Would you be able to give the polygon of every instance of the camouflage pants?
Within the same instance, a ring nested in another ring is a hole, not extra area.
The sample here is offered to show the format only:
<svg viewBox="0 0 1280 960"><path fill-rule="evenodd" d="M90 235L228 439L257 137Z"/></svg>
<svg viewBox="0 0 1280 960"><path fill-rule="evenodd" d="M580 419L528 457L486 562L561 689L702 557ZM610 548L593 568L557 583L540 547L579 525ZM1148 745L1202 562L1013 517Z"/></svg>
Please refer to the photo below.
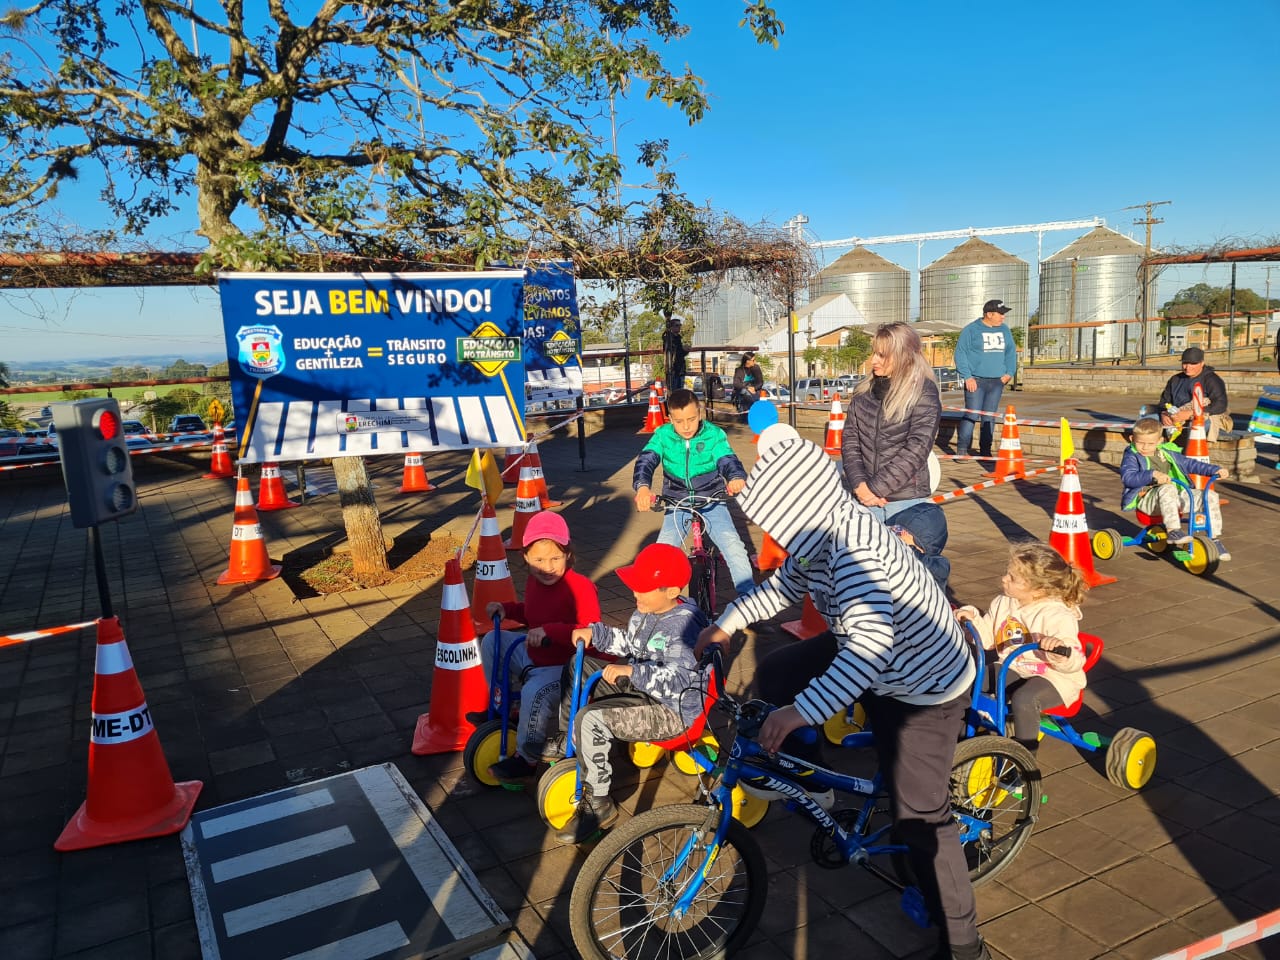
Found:
<svg viewBox="0 0 1280 960"><path fill-rule="evenodd" d="M665 706L647 695L639 693L618 693L590 703L576 716L574 736L580 775L584 783L590 786L593 796L607 796L611 787L612 770L609 755L613 741L635 742L667 739L678 735L686 729L682 718Z"/></svg>

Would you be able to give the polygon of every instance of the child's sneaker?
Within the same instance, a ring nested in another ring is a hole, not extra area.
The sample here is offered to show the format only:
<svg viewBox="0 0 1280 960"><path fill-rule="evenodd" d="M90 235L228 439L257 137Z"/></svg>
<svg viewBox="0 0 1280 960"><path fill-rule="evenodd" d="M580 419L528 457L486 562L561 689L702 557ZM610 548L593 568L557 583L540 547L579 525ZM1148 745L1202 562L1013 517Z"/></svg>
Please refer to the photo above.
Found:
<svg viewBox="0 0 1280 960"><path fill-rule="evenodd" d="M488 769L489 774L501 782L520 782L532 778L537 772L537 767L531 763L518 753L491 765Z"/></svg>
<svg viewBox="0 0 1280 960"><path fill-rule="evenodd" d="M1218 557L1219 561L1231 561L1231 555L1229 551L1220 540L1213 541L1218 549Z"/></svg>
<svg viewBox="0 0 1280 960"><path fill-rule="evenodd" d="M1167 529L1167 539L1169 543L1174 546L1184 546L1192 542L1192 538L1190 534L1180 528Z"/></svg>

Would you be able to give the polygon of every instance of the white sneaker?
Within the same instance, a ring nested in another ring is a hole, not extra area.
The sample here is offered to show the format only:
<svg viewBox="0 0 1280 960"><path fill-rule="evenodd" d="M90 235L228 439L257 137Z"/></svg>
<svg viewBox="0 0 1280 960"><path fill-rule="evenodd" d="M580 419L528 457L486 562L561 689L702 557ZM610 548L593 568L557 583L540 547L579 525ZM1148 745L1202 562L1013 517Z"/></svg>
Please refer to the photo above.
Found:
<svg viewBox="0 0 1280 960"><path fill-rule="evenodd" d="M1191 535L1180 528L1167 530L1167 539L1170 544L1176 546L1183 546L1191 543L1192 539Z"/></svg>
<svg viewBox="0 0 1280 960"><path fill-rule="evenodd" d="M1231 561L1231 555L1229 551L1221 541L1214 541L1218 549L1218 559L1221 561Z"/></svg>

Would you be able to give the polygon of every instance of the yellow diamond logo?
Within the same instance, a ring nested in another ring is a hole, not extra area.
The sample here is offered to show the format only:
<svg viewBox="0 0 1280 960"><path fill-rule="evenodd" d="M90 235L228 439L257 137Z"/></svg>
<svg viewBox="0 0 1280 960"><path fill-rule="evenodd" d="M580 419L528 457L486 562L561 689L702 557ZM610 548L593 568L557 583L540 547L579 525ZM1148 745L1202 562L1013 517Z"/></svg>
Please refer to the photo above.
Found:
<svg viewBox="0 0 1280 960"><path fill-rule="evenodd" d="M543 342L543 351L546 356L555 363L562 366L572 357L576 354L576 343L572 337L562 330L558 330L547 340Z"/></svg>
<svg viewBox="0 0 1280 960"><path fill-rule="evenodd" d="M499 327L486 320L468 337L461 337L456 341L458 363L470 362L488 377L496 376L508 363L518 363L521 359L521 338L507 336Z"/></svg>

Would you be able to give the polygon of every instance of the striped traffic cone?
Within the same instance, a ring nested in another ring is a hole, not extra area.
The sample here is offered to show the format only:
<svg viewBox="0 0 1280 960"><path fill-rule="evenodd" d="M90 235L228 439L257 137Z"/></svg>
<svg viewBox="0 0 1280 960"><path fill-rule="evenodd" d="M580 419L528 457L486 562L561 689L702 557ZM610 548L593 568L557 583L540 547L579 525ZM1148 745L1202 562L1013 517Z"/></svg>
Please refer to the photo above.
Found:
<svg viewBox="0 0 1280 960"><path fill-rule="evenodd" d="M1211 459L1209 455L1204 415L1198 412L1193 418L1185 450L1185 454L1188 458L1210 463ZM1202 490L1206 489L1209 477L1198 474L1190 474L1188 478L1196 490Z"/></svg>
<svg viewBox="0 0 1280 960"><path fill-rule="evenodd" d="M538 450L536 441L530 441L528 455L532 462L535 482L538 492L540 502L543 509L547 509L564 505L562 501L554 500L550 498L543 467Z"/></svg>
<svg viewBox="0 0 1280 960"><path fill-rule="evenodd" d="M177 833L187 824L203 785L201 781L174 783L117 617L97 621L96 669L91 703L92 721L88 758L87 798L55 841L55 850L70 851Z"/></svg>
<svg viewBox="0 0 1280 960"><path fill-rule="evenodd" d="M829 625L817 610L808 594L806 594L802 610L802 619L784 622L782 628L798 640L807 639L830 629Z"/></svg>
<svg viewBox="0 0 1280 960"><path fill-rule="evenodd" d="M217 584L224 585L274 579L280 575L281 566L271 563L264 541L258 516L254 507L248 479L242 475L237 478L233 528L228 569L217 580Z"/></svg>
<svg viewBox="0 0 1280 960"><path fill-rule="evenodd" d="M841 458L842 431L844 426L845 418L838 392L837 392L832 401L826 433L824 447L824 451L831 457L837 459Z"/></svg>
<svg viewBox="0 0 1280 960"><path fill-rule="evenodd" d="M290 500L285 491L280 469L276 463L264 463L261 471L258 502L256 508L259 512L293 508L301 505Z"/></svg>
<svg viewBox="0 0 1280 960"><path fill-rule="evenodd" d="M407 453L405 459L403 470L402 484L398 491L399 494L404 494L422 492L428 492L436 488L429 483L423 463L423 456L419 453Z"/></svg>
<svg viewBox="0 0 1280 960"><path fill-rule="evenodd" d="M506 550L520 550L523 546L524 531L531 516L542 510L532 467L527 466L522 468L516 492L515 510L510 538L505 544Z"/></svg>
<svg viewBox="0 0 1280 960"><path fill-rule="evenodd" d="M651 387L649 394L649 402L645 421L638 433L642 435L653 433L666 422L661 406L658 402L655 388Z"/></svg>
<svg viewBox="0 0 1280 960"><path fill-rule="evenodd" d="M779 568L788 556L787 552L781 548L768 532L764 532L761 549L753 560L756 568L762 571L767 571Z"/></svg>
<svg viewBox="0 0 1280 960"><path fill-rule="evenodd" d="M507 448L504 457L501 478L505 485L514 485L518 483L520 466L525 465L524 446L512 446Z"/></svg>
<svg viewBox="0 0 1280 960"><path fill-rule="evenodd" d="M459 751L465 747L474 727L466 718L467 713L486 709L488 702L488 687L474 630L459 560L455 557L447 560L441 606L441 618L437 636L435 660L428 713L419 716L411 749L415 756Z"/></svg>
<svg viewBox="0 0 1280 960"><path fill-rule="evenodd" d="M492 602L516 602L517 597L495 511L486 500L482 509L482 517L471 606L471 614L477 635L482 635L492 628L492 620L486 614L486 606ZM516 621L503 621L503 627L516 625Z"/></svg>
<svg viewBox="0 0 1280 960"><path fill-rule="evenodd" d="M221 423L215 423L213 433L213 441L210 466L210 471L202 476L206 479L222 479L233 478L235 474L229 452L225 442L225 433Z"/></svg>
<svg viewBox="0 0 1280 960"><path fill-rule="evenodd" d="M1004 416L1000 444L994 471L984 473L985 476L1001 479L1012 476L1025 479L1026 469L1020 442L1017 420L1014 405L1009 405Z"/></svg>
<svg viewBox="0 0 1280 960"><path fill-rule="evenodd" d="M1117 582L1115 577L1102 576L1094 569L1089 536L1076 460L1070 457L1063 463L1061 484L1048 544L1073 566L1078 569L1089 586L1093 587Z"/></svg>

